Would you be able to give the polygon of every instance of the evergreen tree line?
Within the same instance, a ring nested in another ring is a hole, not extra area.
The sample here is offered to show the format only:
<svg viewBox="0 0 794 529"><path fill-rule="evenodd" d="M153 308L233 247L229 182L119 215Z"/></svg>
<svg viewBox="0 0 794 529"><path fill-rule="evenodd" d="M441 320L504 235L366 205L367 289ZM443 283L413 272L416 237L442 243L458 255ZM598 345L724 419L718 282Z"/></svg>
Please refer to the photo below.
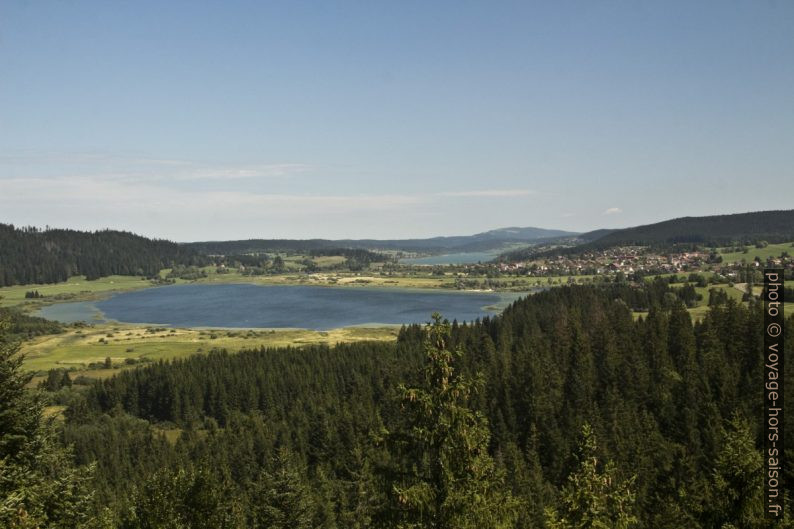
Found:
<svg viewBox="0 0 794 529"><path fill-rule="evenodd" d="M184 243L185 247L202 254L217 256L234 256L255 254L289 252L300 253L316 250L340 248L340 243L332 240L316 239L250 239L248 240L226 241L213 241Z"/></svg>
<svg viewBox="0 0 794 529"><path fill-rule="evenodd" d="M658 247L681 244L695 244L703 246L726 246L734 244L749 244L764 241L779 243L794 240L794 210L778 210L699 217L684 217L647 225L627 228L609 233L586 245L590 248L605 248L623 245L646 245Z"/></svg>
<svg viewBox="0 0 794 529"><path fill-rule="evenodd" d="M42 335L62 333L64 329L63 324L43 318L26 314L15 308L0 307L0 322L5 322L5 333L14 337L27 339Z"/></svg>
<svg viewBox="0 0 794 529"><path fill-rule="evenodd" d="M766 528L763 516L761 438L763 351L763 310L757 301L745 305L716 296L706 316L694 325L678 292L655 282L641 288L622 285L557 287L512 304L502 315L467 324L437 320L429 327L403 327L396 342L249 350L234 354L220 351L126 371L80 392L67 410L62 436L79 468L94 463L95 505L106 506L105 517L122 527L512 527ZM794 480L791 451L784 462L788 495ZM635 320L629 307L648 303L648 314ZM786 415L787 447L794 432L791 413ZM794 318L788 318L785 332L794 332Z"/></svg>
<svg viewBox="0 0 794 529"><path fill-rule="evenodd" d="M362 263L368 265L374 262L381 262L389 259L385 254L360 248L350 248L338 247L334 248L313 249L309 253L312 257L325 256L342 256L348 259L352 259Z"/></svg>
<svg viewBox="0 0 794 529"><path fill-rule="evenodd" d="M498 258L503 261L513 262L560 255L575 256L591 252L622 246L647 246L658 253L670 252L701 251L705 248L715 247L756 245L760 247L769 243L781 243L794 240L794 210L779 210L699 217L683 217L652 224L615 230L597 230L579 235L578 238L584 242L573 247L547 249L523 248L506 252Z"/></svg>
<svg viewBox="0 0 794 529"><path fill-rule="evenodd" d="M93 490L93 465L79 466L73 465L73 456L60 440L53 422L44 417L45 401L42 394L26 389L32 377L30 373L26 374L21 370L22 358L18 353L18 341L9 331L10 324L0 318L0 527L12 529L31 529L44 528L71 529L81 527L91 527L97 519Z"/></svg>
<svg viewBox="0 0 794 529"><path fill-rule="evenodd" d="M90 232L56 229L17 228L12 225L0 224L0 286L61 282L74 275L84 275L90 280L114 274L153 277L162 269L178 264L187 265L205 265L210 263L208 258L170 241L149 239L126 232L107 230Z"/></svg>

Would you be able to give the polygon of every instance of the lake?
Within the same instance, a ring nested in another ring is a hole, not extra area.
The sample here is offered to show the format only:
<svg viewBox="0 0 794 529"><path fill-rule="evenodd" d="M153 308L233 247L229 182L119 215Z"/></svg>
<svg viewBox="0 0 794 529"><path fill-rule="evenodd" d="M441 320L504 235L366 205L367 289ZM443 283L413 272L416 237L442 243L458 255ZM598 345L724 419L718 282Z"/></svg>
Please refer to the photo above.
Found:
<svg viewBox="0 0 794 529"><path fill-rule="evenodd" d="M470 252L454 253L421 257L400 259L400 263L418 265L454 265L484 263L492 260L499 256L502 251L487 251L483 252Z"/></svg>
<svg viewBox="0 0 794 529"><path fill-rule="evenodd" d="M38 315L63 322L109 320L121 322L184 327L301 328L321 330L358 325L421 323L429 321L431 314L437 311L450 320L469 321L497 312L522 295L518 293L452 292L430 290L300 286L262 286L249 284L199 285L167 286L117 294L103 301L66 303L44 307Z"/></svg>

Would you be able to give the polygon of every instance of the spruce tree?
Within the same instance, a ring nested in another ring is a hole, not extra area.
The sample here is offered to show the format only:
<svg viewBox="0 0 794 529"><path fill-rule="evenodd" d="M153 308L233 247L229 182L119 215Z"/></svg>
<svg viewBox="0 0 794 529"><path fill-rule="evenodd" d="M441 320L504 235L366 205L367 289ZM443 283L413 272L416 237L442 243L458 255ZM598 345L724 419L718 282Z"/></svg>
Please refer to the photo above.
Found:
<svg viewBox="0 0 794 529"><path fill-rule="evenodd" d="M292 458L286 450L281 449L276 457L275 468L272 472L263 471L254 488L254 495L252 499L253 522L252 527L266 529L312 529L316 509L309 490Z"/></svg>
<svg viewBox="0 0 794 529"><path fill-rule="evenodd" d="M22 372L23 357L18 353L19 345L8 338L8 323L0 321L0 527L22 529L43 527L71 529L85 527L91 522L91 495L88 485L92 472L91 468L76 468L71 461L71 453L57 441L57 433L51 420L45 419L43 415L44 402L39 394L25 389L33 374Z"/></svg>
<svg viewBox="0 0 794 529"><path fill-rule="evenodd" d="M716 457L712 479L704 503L703 518L704 526L725 529L760 529L772 526L771 521L765 518L764 509L763 460L761 451L756 448L750 426L747 420L738 415L732 418L728 429L724 432L721 445ZM792 527L788 505L785 511L787 516L777 527L782 529Z"/></svg>
<svg viewBox="0 0 794 529"><path fill-rule="evenodd" d="M234 491L225 477L220 478L203 462L196 468L166 469L156 472L138 489L133 492L129 507L123 515L120 529L237 529L244 526L242 513Z"/></svg>
<svg viewBox="0 0 794 529"><path fill-rule="evenodd" d="M589 424L584 424L582 431L582 439L579 449L579 468L569 476L568 481L561 491L559 510L550 507L546 509L546 520L548 529L578 529L582 528L603 529L628 529L636 526L638 520L634 513L635 496L632 490L633 479L619 482L617 478L617 471L613 463L609 462L602 466L598 463L596 439Z"/></svg>
<svg viewBox="0 0 794 529"><path fill-rule="evenodd" d="M482 386L481 378L472 380L461 375L455 363L464 355L460 348L450 348L450 324L435 313L427 330L424 346L426 358L423 386L419 387L398 387L403 424L387 434L387 442L394 464L387 481L392 504L386 517L389 525L404 528L462 529L471 528L512 528L516 518L516 503L505 486L503 475L488 452L490 434L486 418L468 407L468 401Z"/></svg>

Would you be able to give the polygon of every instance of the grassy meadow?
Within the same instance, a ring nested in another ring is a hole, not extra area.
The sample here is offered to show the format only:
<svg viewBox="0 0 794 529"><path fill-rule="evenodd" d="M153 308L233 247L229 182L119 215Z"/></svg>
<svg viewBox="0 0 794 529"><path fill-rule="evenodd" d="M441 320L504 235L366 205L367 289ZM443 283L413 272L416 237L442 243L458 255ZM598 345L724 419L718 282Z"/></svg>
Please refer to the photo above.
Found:
<svg viewBox="0 0 794 529"><path fill-rule="evenodd" d="M731 248L722 248L718 250L725 264L744 261L748 263L754 261L755 257L759 257L764 262L768 258L774 258L779 257L784 252L794 255L794 243L790 242L784 243L770 244L764 248L757 248L754 246L747 246L747 253L741 252L733 252Z"/></svg>
<svg viewBox="0 0 794 529"><path fill-rule="evenodd" d="M89 281L83 276L75 276L64 282L52 284L40 284L20 285L0 288L0 306L5 307L22 305L32 309L48 303L71 301L82 301L96 299L117 292L134 290L151 287L153 283L142 277L132 276L120 276L114 275L95 280ZM26 299L25 294L30 291L36 291L44 297L35 299Z"/></svg>
<svg viewBox="0 0 794 529"><path fill-rule="evenodd" d="M69 326L64 334L39 337L23 344L26 370L41 372L54 368L67 368L89 377L106 377L118 371L144 362L183 357L217 348L225 348L232 351L259 346L295 346L367 340L394 340L398 330L394 327L370 328L353 327L322 331L295 329L192 329L106 323L82 327ZM249 276L234 270L219 274L214 266L203 268L208 277L192 281L177 279L176 283L222 284L245 283L264 285L302 285L391 288L454 289L459 278L485 285L485 277L458 277L455 273L434 274L432 269L407 269L396 274L382 272L379 267L360 273L321 269L337 266L345 260L340 256L321 256L313 259L321 270L310 274L297 272L302 256L286 256L287 272L279 275ZM59 284L29 285L0 288L0 307L17 306L30 313L44 305L61 302L97 300L116 293L153 287L155 283L142 277L112 276L90 281L79 275ZM599 276L581 276L537 277L520 276L495 279L501 291L525 292L533 288L598 282ZM725 290L731 298L740 302L746 285L740 284L733 286L723 284L695 288L703 299L689 311L695 320L701 319L708 310L709 289L716 288ZM790 242L761 249L750 248L749 253L723 253L724 260L751 259L757 254L761 257L776 256L790 248ZM88 366L104 362L109 357L112 368L107 369ZM25 292L37 291L43 298L25 299ZM794 299L784 307L788 314L794 313ZM159 274L164 279L170 271L166 269ZM794 287L794 281L786 281L787 287ZM712 272L699 272L708 277ZM760 287L753 294L760 295Z"/></svg>
<svg viewBox="0 0 794 529"><path fill-rule="evenodd" d="M696 292L700 295L702 299L698 301L697 305L688 309L692 317L693 321L697 321L703 318L709 309L708 305L709 295L709 291L712 289L724 290L728 296L738 302L742 301L745 285L743 284L737 284L733 286L726 284L719 284L715 285L709 285L705 287L695 287ZM641 316L645 316L647 312L634 312L635 319ZM675 288L680 288L687 283L674 283L670 285ZM663 276L668 276L671 274L664 274ZM652 278L646 278L646 280L652 280ZM704 275L708 275L708 273L701 273Z"/></svg>
<svg viewBox="0 0 794 529"><path fill-rule="evenodd" d="M696 292L703 298L698 303L696 307L690 308L689 311L695 321L702 319L708 311L709 291L713 289L723 290L727 293L728 297L733 299L738 302L741 302L744 294L743 284L739 284L734 286L730 286L726 284L721 284L719 285L710 285L706 287L695 287ZM676 286L683 286L681 285L673 285Z"/></svg>
<svg viewBox="0 0 794 529"><path fill-rule="evenodd" d="M21 352L25 355L24 368L39 372L54 368L76 369L82 375L99 378L109 376L119 369L137 365L141 362L185 357L197 353L207 352L214 348L224 348L233 352L245 348L313 345L370 340L395 340L399 327L352 327L321 331L298 329L219 329L179 328L110 324L103 324L94 326L78 328L70 327L65 333L38 337L24 343ZM111 369L89 369L90 364L102 363L109 357L112 365Z"/></svg>

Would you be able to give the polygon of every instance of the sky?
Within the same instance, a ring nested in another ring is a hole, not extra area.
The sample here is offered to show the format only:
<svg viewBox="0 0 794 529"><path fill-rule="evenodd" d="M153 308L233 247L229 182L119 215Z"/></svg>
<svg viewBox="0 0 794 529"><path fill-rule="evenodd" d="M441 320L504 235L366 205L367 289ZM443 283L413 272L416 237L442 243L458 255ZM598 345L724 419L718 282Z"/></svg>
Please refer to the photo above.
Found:
<svg viewBox="0 0 794 529"><path fill-rule="evenodd" d="M0 223L85 229L113 228L179 241L261 238L393 238L469 234L506 226L530 226L577 231L644 224L675 217L793 208L794 199L794 1L478 1L318 1L314 2L1 0L0 5Z"/></svg>

